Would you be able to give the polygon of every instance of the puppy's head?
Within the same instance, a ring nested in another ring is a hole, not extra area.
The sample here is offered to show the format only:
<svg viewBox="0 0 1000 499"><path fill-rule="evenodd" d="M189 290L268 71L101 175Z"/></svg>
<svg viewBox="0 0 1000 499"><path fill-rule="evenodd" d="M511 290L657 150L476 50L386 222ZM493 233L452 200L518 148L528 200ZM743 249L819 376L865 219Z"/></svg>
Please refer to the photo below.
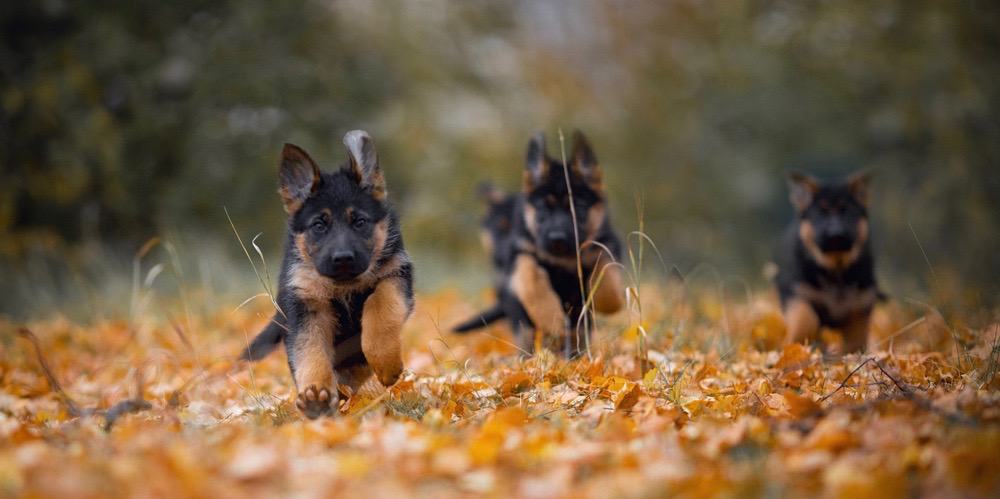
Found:
<svg viewBox="0 0 1000 499"><path fill-rule="evenodd" d="M338 282L349 283L371 268L380 255L386 241L388 225L385 183L372 140L365 131L355 130L346 134L343 141L348 151L348 162L337 171L324 174L305 151L293 144L284 144L280 167L280 194L289 217L289 225L300 259L314 267L318 274Z"/></svg>
<svg viewBox="0 0 1000 499"><path fill-rule="evenodd" d="M567 257L575 255L574 222L578 231L581 244L595 236L606 219L605 198L601 169L588 141L580 131L574 131L571 153L567 159L569 183L567 188L567 176L561 161L550 158L547 154L544 135L540 132L531 139L526 156L526 167L523 175L524 213L526 227L542 251L556 257ZM573 210L569 204L571 197L573 202Z"/></svg>
<svg viewBox="0 0 1000 499"><path fill-rule="evenodd" d="M491 183L484 183L479 186L478 192L480 199L486 204L487 210L481 224L481 238L484 248L491 253L497 242L509 236L512 226L512 217L516 200L515 196L501 190Z"/></svg>
<svg viewBox="0 0 1000 499"><path fill-rule="evenodd" d="M855 262L860 255L869 235L869 227L867 211L869 199L868 195L870 176L867 172L857 172L848 176L845 180L833 182L822 182L813 177L792 171L788 176L791 201L797 212L799 238L811 256L820 266L832 270L843 270Z"/></svg>

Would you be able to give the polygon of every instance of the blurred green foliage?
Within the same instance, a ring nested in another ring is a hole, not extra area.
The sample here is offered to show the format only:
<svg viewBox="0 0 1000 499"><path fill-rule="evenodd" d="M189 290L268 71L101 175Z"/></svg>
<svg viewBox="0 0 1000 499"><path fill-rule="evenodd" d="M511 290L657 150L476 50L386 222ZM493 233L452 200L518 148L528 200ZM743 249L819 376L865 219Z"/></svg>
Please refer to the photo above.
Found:
<svg viewBox="0 0 1000 499"><path fill-rule="evenodd" d="M224 205L246 233L264 232L260 242L273 259L282 243L283 213L275 193L277 153L286 140L305 147L329 169L344 157L339 138L348 129L365 128L374 135L409 245L426 260L425 284L459 276L439 276L452 260L478 262L476 182L488 178L515 189L528 136L535 129L548 130L551 153L558 154L557 129L581 128L589 135L606 170L618 226L625 232L638 227L637 199L641 199L645 229L672 264L684 272L703 262L758 284L773 241L790 217L782 172L791 166L831 176L862 166L875 170L875 240L883 273L902 290L960 286L969 302L994 301L998 293L1000 213L1000 9L995 2L918 0L864 1L481 2L336 0L300 2L170 1L108 2L47 0L4 2L0 9L3 37L0 47L0 250L8 272L30 273L30 262L74 261L84 266L104 252L79 250L97 245L129 256L150 237L164 233L187 239L188 258L215 246L241 256L223 212Z"/></svg>

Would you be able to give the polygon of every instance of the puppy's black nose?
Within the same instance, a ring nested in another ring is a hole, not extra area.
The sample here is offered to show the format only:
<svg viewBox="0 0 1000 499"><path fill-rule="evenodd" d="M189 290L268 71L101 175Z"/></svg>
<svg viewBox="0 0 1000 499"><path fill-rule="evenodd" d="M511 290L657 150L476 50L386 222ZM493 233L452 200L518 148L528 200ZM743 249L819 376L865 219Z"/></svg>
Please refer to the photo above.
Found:
<svg viewBox="0 0 1000 499"><path fill-rule="evenodd" d="M341 251L334 253L332 258L332 262L335 267L341 268L349 266L353 264L355 259L353 252L349 251Z"/></svg>
<svg viewBox="0 0 1000 499"><path fill-rule="evenodd" d="M844 233L837 233L823 238L820 245L822 251L827 252L848 251L853 245L853 241L851 237Z"/></svg>

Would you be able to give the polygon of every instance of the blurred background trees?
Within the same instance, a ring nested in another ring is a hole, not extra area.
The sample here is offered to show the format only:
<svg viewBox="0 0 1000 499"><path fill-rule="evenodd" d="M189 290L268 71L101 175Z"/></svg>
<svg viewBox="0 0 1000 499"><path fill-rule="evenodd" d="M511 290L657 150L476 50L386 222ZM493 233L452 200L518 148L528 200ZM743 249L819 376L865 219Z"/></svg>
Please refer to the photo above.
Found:
<svg viewBox="0 0 1000 499"><path fill-rule="evenodd" d="M116 273L151 236L167 235L193 275L244 285L254 278L225 217L224 206L247 238L262 231L259 242L275 266L283 237L283 213L275 193L277 153L286 140L304 146L328 168L345 157L339 139L346 130L364 127L374 135L424 288L457 283L470 287L487 282L476 236L479 210L473 186L485 178L516 189L527 138L536 128L548 131L551 152L558 155L556 130L579 127L589 135L606 170L618 227L624 232L638 228L640 200L645 230L682 274L703 262L758 286L775 237L791 218L782 172L792 167L832 176L865 166L876 171L873 213L876 247L889 292L898 296L946 287L964 304L994 303L1000 293L1000 216L1000 10L994 2L917 0L863 1L480 2L339 0L277 3L225 1L108 2L44 0L0 5L3 36L0 46L0 271L10 278L0 312L16 313Z"/></svg>

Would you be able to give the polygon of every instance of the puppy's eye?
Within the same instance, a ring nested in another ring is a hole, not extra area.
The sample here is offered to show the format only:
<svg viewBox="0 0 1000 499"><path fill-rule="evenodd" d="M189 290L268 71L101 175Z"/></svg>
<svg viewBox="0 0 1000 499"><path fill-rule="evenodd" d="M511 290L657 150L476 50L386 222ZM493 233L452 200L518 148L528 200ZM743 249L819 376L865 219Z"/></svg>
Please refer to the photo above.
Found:
<svg viewBox="0 0 1000 499"><path fill-rule="evenodd" d="M368 222L364 217L357 217L353 220L352 224L356 229L360 229L366 226Z"/></svg>
<svg viewBox="0 0 1000 499"><path fill-rule="evenodd" d="M316 233L321 233L326 231L327 225L325 221L321 218L316 218L312 223L309 228Z"/></svg>

